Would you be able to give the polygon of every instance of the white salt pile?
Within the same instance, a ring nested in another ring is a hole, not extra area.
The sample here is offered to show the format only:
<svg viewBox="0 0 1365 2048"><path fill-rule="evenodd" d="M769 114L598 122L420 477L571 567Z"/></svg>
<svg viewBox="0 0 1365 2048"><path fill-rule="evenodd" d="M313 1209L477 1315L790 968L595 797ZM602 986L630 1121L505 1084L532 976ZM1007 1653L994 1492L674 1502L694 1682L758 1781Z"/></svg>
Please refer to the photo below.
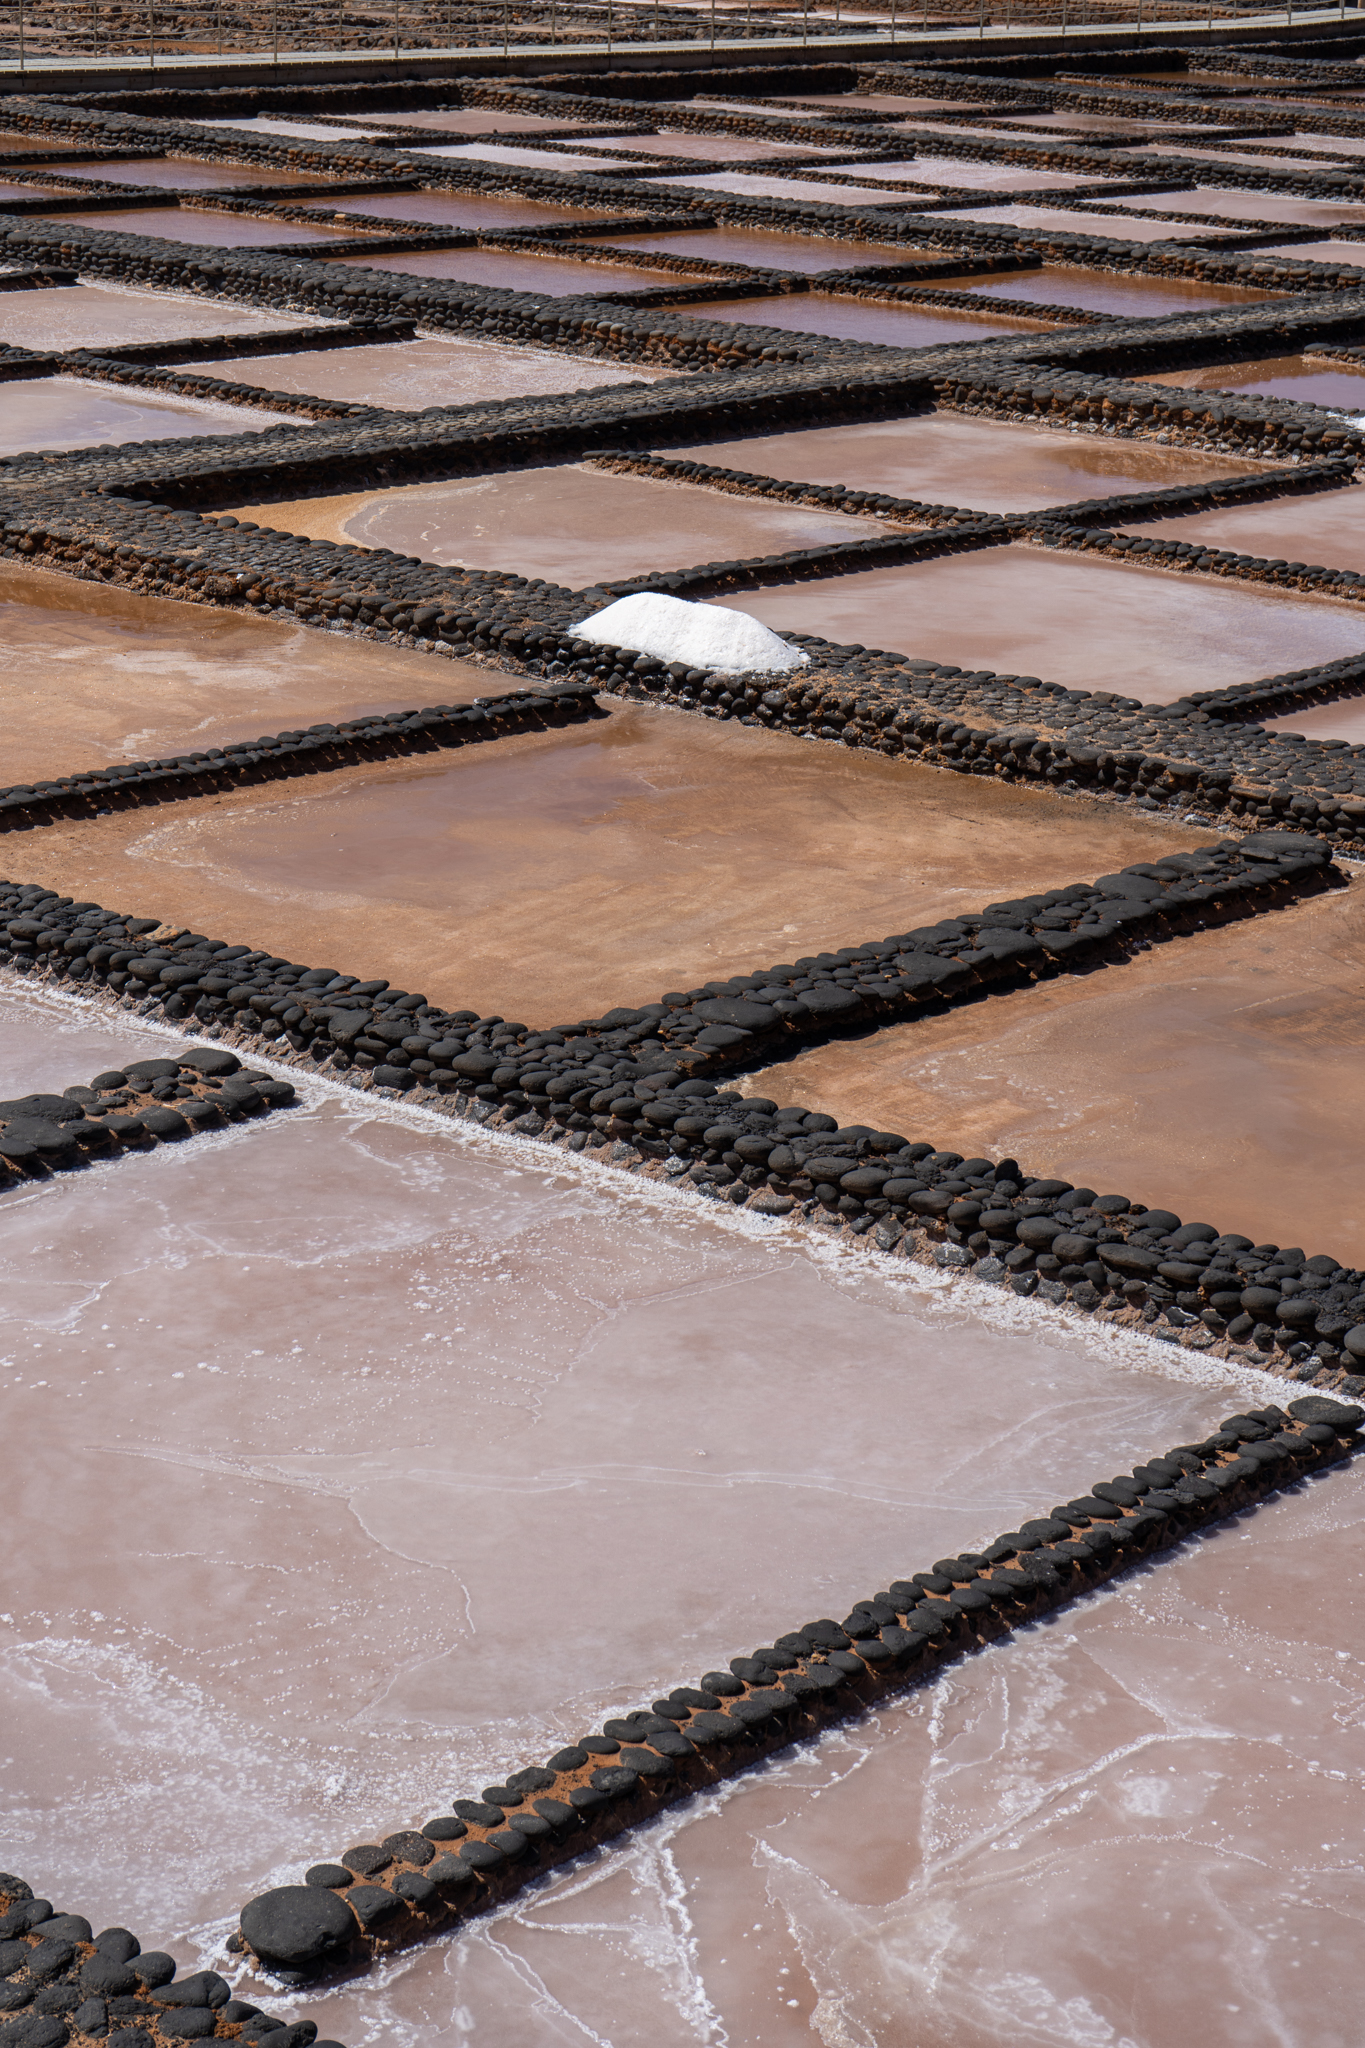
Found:
<svg viewBox="0 0 1365 2048"><path fill-rule="evenodd" d="M637 593L617 600L571 629L579 637L599 644L628 648L666 662L686 663L689 667L730 673L787 671L809 664L809 657L748 615L723 607L685 601L662 593Z"/></svg>

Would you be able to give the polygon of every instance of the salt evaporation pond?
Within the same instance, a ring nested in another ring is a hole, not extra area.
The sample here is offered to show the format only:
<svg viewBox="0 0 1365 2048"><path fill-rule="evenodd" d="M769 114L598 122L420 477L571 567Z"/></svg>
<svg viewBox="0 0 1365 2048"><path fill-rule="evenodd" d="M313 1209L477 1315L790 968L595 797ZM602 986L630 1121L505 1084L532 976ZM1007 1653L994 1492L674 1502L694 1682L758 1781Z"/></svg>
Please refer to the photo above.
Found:
<svg viewBox="0 0 1365 2048"><path fill-rule="evenodd" d="M294 1113L36 1186L1 1205L5 1497L30 1533L9 1574L0 1643L10 1849L39 1889L71 1893L94 1920L130 1922L187 1964L213 1960L245 1896L381 1829L420 1820L601 1719L936 1555L973 1544L1147 1452L1202 1435L1259 1381L1115 1334L1071 1332L1027 1306L874 1261L541 1151L307 1083ZM1226 1577L1235 1531L975 1660L959 1672L558 1875L494 1921L297 2005L349 2044L516 2038L520 2043L807 2039L817 1998L850 2040L898 2038L865 2023L888 1998L943 2042L1106 2038L1008 2027L991 1997L1023 1969L1032 2011L1065 2014L1078 1994L1123 2005L1145 1984L1137 1911L1076 1947L1068 1902L1100 1882L1118 1907L1123 1870L1201 1791L1235 1840L1263 1788L1228 1745L1282 1771L1297 1753L1355 1771L1360 1734L1340 1716L1357 1692L1289 1599L1308 1704L1274 1753L1262 1725L1287 1676L1260 1577ZM0 1028L13 1086L51 1086L164 1046L165 1035L5 977ZM1288 1537L1354 1536L1358 1484L1334 1476L1312 1521L1296 1503ZM1244 1914L1274 1916L1286 1878L1245 1856L1227 1880ZM1180 1655L1223 1675L1239 1638L1256 1658L1254 1687L1181 1688ZM1195 1858L1176 1881L1182 1943L1215 1908ZM1036 1901L1005 1928L994 1900L1024 1866ZM1289 1840L1328 1839L1315 1783ZM1298 1570L1271 1544L1281 1587L1323 1583L1303 1549ZM1303 1987L1329 2017L1346 1974L1332 1969ZM1200 1603L1219 1600L1234 1622L1203 1642ZM1167 1658L1152 1658L1151 1602L1161 1602ZM1312 1904L1318 1850L1295 1887ZM971 1957L989 1927L985 1975Z"/></svg>
<svg viewBox="0 0 1365 2048"><path fill-rule="evenodd" d="M1225 687L1272 673L1358 654L1362 630L1354 604L1245 583L1183 576L1175 571L1121 567L1112 561L1011 544L983 556L935 557L921 563L843 575L833 589L809 584L726 594L726 604L748 611L780 634L804 631L940 660L948 656L1002 673L1038 675L1077 688L1104 688L1136 696L1146 703L1170 703L1192 690ZM1196 520L1181 521L1178 538L1194 540Z"/></svg>
<svg viewBox="0 0 1365 2048"><path fill-rule="evenodd" d="M1049 265L1015 275L942 279L943 287L998 297L1067 306L1137 318L1155 317L1265 299L1265 291L1206 283L1184 278Z"/></svg>
<svg viewBox="0 0 1365 2048"><path fill-rule="evenodd" d="M0 427L0 456L46 448L67 449L145 439L181 438L216 433L260 432L280 423L294 424L295 417L263 408L255 409L150 392L133 397L116 387L76 378L56 377L11 381L7 386L5 421Z"/></svg>

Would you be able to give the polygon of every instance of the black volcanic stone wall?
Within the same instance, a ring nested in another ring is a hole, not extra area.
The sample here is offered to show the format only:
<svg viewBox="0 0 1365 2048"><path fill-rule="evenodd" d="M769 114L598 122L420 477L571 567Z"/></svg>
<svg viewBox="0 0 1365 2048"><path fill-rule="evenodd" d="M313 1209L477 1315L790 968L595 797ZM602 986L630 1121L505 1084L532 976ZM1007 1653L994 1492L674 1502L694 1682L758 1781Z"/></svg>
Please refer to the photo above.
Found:
<svg viewBox="0 0 1365 2048"><path fill-rule="evenodd" d="M1009 1531L977 1552L942 1559L855 1602L844 1620L814 1620L633 1712L471 1797L452 1799L451 1810L312 1866L304 1884L271 1889L245 1904L235 1942L286 1984L363 1965L499 1906L534 1879L786 1748L838 1724L1124 1572L1353 1454L1365 1412L1358 1406L1315 1396L1229 1416L1209 1438L1154 1458Z"/></svg>
<svg viewBox="0 0 1365 2048"><path fill-rule="evenodd" d="M0 2041L4 2048L91 2048L107 2042L115 2048L169 2048L189 2038L234 2041L253 2048L339 2048L338 2042L320 2040L313 2020L286 2022L233 1995L227 1981L213 1970L178 1976L175 1960L163 1952L144 1952L137 1938L122 1926L95 1932L90 1921L79 1914L57 1911L20 1877L0 1871Z"/></svg>
<svg viewBox="0 0 1365 2048"><path fill-rule="evenodd" d="M738 1093L721 1085L727 1069L768 1062L854 1026L902 1021L949 1001L966 1000L1228 918L1273 908L1339 881L1320 842L1275 832L1202 848L881 940L772 966L595 1018L543 1029L439 1006L378 980L309 967L60 897L45 889L0 883L0 962L89 991L107 990L138 1009L334 1075L420 1098L576 1150L605 1145L612 1162L659 1167L710 1197L746 1204L769 1216L802 1215L875 1238L878 1248L966 1268L1024 1294L1180 1330L1198 1320L1202 1342L1228 1341L1256 1360L1316 1376L1365 1360L1365 1278L1327 1254L1286 1253L1110 1195L1024 1174L1016 1162L965 1161L953 1151ZM80 1114L19 1104L18 1119L98 1120L107 1108L74 1091ZM25 1153L23 1129L14 1172L44 1171L43 1147ZM188 1094L185 1073L158 1075L178 1102ZM94 1092L126 1094L129 1077L104 1075Z"/></svg>

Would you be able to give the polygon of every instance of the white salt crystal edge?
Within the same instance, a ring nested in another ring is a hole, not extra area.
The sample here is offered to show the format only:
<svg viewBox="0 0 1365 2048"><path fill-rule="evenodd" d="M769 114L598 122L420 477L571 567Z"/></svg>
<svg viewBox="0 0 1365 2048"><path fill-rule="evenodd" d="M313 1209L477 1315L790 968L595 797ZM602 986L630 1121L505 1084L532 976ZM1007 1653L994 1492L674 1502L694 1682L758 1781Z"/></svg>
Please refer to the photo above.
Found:
<svg viewBox="0 0 1365 2048"><path fill-rule="evenodd" d="M617 600L571 629L575 636L595 643L633 649L667 663L678 662L693 668L729 673L783 672L809 665L809 657L750 616L728 608L686 601L661 593L636 593Z"/></svg>

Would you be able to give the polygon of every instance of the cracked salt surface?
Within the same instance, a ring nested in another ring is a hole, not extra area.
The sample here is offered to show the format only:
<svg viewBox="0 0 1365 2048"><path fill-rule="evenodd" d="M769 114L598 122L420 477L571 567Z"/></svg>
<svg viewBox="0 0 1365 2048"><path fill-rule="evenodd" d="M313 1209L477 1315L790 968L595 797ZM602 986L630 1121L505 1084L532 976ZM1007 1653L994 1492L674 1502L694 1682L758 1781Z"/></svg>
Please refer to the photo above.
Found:
<svg viewBox="0 0 1365 2048"><path fill-rule="evenodd" d="M437 1811L623 1707L1004 1527L1268 1391L1256 1377L1042 1311L500 1136L309 1080L297 1111L42 1185L0 1204L0 1454L6 1503L32 1534L7 1571L0 1663L9 1861L98 1920L129 1924L188 1963L213 1957L245 1897L354 1842ZM763 1769L558 1876L485 1924L297 2006L349 2044L729 2041L1164 2044L1175 2038L1170 1948L1202 1957L1184 1992L1209 2038L1334 2048L1353 1967L1312 1968L1318 1913L1359 1918L1359 1871L1334 1805L1360 1768L1358 1667L1336 1658L1335 1614L1355 1579L1357 1482L1343 1474L952 1671L931 1688ZM63 1086L177 1034L6 977L0 990L7 1087ZM1279 1931L1303 2010L1277 2034Z"/></svg>

